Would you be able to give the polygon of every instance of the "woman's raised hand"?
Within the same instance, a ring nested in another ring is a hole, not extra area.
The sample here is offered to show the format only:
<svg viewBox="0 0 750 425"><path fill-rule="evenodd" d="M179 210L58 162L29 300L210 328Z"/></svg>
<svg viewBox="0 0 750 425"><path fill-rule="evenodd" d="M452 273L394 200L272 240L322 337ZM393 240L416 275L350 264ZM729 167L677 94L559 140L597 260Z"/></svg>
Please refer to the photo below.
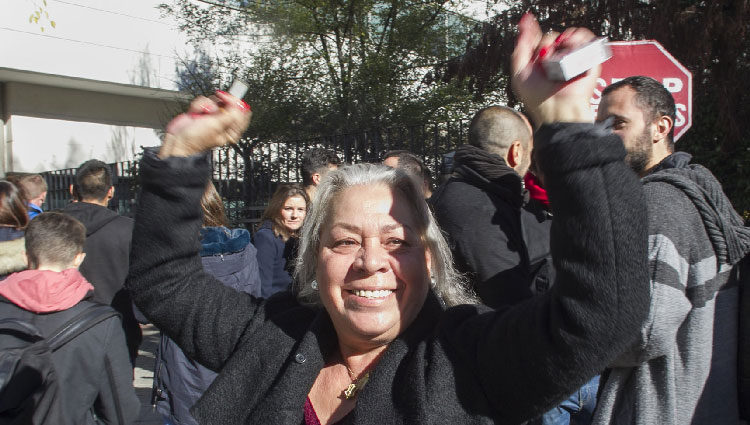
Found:
<svg viewBox="0 0 750 425"><path fill-rule="evenodd" d="M171 156L188 156L230 143L235 143L242 135L249 123L252 113L249 106L242 100L222 91L218 91L213 98L198 97L192 102L187 112L177 116L166 127L167 132L159 156L163 158Z"/></svg>
<svg viewBox="0 0 750 425"><path fill-rule="evenodd" d="M536 125L553 122L593 122L593 115L589 105L601 68L597 66L573 80L567 82L553 81L548 79L541 65L542 59L556 52L574 50L595 39L595 35L590 30L583 28L569 28L560 34L551 32L543 35L536 19L532 14L526 13L519 23L519 33L511 60L511 81L514 92L524 104Z"/></svg>

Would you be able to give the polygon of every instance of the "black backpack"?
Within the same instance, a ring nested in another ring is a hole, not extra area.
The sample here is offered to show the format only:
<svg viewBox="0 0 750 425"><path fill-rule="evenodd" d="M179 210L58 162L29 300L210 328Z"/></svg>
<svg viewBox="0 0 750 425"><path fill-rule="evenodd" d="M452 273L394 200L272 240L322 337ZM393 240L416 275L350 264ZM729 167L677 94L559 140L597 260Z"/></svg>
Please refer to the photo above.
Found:
<svg viewBox="0 0 750 425"><path fill-rule="evenodd" d="M57 424L69 422L71 418L65 418L62 406L60 383L52 362L52 353L97 324L119 314L109 306L96 304L85 309L45 338L35 326L23 320L8 318L0 319L0 424Z"/></svg>

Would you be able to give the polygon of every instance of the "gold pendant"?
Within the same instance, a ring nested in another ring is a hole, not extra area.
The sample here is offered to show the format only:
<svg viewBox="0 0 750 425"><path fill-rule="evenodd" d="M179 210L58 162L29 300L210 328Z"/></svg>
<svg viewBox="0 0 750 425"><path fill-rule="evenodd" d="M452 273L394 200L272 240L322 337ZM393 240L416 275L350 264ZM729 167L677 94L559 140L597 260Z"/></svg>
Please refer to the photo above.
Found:
<svg viewBox="0 0 750 425"><path fill-rule="evenodd" d="M346 400L349 400L357 396L358 391L362 389L369 379L369 372L364 375L354 382L350 383L343 393Z"/></svg>
<svg viewBox="0 0 750 425"><path fill-rule="evenodd" d="M347 400L349 400L355 397L357 391L357 387L356 383L351 383L344 391L344 395Z"/></svg>

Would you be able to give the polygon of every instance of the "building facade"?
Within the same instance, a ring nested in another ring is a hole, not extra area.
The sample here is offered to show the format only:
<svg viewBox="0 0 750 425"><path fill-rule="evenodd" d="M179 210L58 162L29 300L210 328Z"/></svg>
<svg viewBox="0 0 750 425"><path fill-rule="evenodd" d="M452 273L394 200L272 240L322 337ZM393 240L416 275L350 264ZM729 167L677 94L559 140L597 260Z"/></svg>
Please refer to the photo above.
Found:
<svg viewBox="0 0 750 425"><path fill-rule="evenodd" d="M161 131L171 116L183 109L190 96L178 91L177 66L181 58L192 54L174 22L160 14L157 1L147 0L114 1L110 0L16 0L4 3L0 21L0 123L0 175L10 172L34 172L73 167L90 158L97 158L109 163L130 160L137 156L143 146L159 144Z"/></svg>

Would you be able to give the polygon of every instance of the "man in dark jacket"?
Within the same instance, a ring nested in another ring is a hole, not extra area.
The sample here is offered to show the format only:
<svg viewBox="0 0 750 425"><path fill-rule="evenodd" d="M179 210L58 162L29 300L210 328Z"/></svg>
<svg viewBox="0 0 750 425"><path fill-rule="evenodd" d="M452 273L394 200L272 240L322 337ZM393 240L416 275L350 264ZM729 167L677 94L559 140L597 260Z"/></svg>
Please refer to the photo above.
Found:
<svg viewBox="0 0 750 425"><path fill-rule="evenodd" d="M648 319L643 325L639 336L603 376L599 402L594 419L594 424L739 424L737 353L739 288L729 280L731 267L750 251L750 232L723 192L720 184L706 167L690 163L691 155L674 151L673 128L676 115L673 97L659 82L647 77L628 77L607 87L603 93L597 119L600 123L612 118L613 131L621 137L627 152L626 163L641 176L648 207L650 299Z"/></svg>
<svg viewBox="0 0 750 425"><path fill-rule="evenodd" d="M529 198L523 186L522 179L530 164L532 144L532 130L526 118L515 110L502 106L492 106L479 111L472 120L469 130L469 144L459 147L455 153L454 175L435 192L431 200L438 223L447 234L458 270L467 273L483 303L494 308L517 303L545 290L551 280L549 275L552 266L548 264L550 217L541 204Z"/></svg>
<svg viewBox="0 0 750 425"><path fill-rule="evenodd" d="M85 256L83 252L85 230L81 223L66 215L58 213L42 213L32 220L26 231L25 247L30 269L15 273L0 283L0 317L20 319L33 325L47 338L61 326L94 304L89 300L93 286L79 273L78 268ZM61 424L130 424L136 420L141 407L132 385L133 376L119 319L114 314L85 331L52 353L52 362L57 379L62 389L59 393L62 418L55 418ZM8 417L4 416L0 422L7 423Z"/></svg>
<svg viewBox="0 0 750 425"><path fill-rule="evenodd" d="M530 197L524 186L522 177L528 170L531 162L532 130L527 118L513 109L502 106L492 106L479 111L472 120L469 130L469 144L459 147L455 155L454 175L432 197L436 217L441 228L447 233L457 268L471 277L476 291L483 303L494 308L515 304L547 290L554 278L549 246L551 215L543 203ZM537 423L544 425L568 422L571 417L584 421L592 415L599 378L595 377L571 396L565 403L543 415Z"/></svg>
<svg viewBox="0 0 750 425"><path fill-rule="evenodd" d="M111 171L108 165L101 161L94 159L82 163L76 173L76 182L72 189L72 195L77 201L68 205L61 211L72 216L82 222L86 228L86 241L84 247L86 258L80 268L81 274L95 286L94 299L99 302L110 305L122 315L124 329L131 361L134 365L142 337L141 330L133 312L132 302L128 293L122 288L128 272L129 255L133 224L133 219L120 216L106 207L114 194L112 183Z"/></svg>

